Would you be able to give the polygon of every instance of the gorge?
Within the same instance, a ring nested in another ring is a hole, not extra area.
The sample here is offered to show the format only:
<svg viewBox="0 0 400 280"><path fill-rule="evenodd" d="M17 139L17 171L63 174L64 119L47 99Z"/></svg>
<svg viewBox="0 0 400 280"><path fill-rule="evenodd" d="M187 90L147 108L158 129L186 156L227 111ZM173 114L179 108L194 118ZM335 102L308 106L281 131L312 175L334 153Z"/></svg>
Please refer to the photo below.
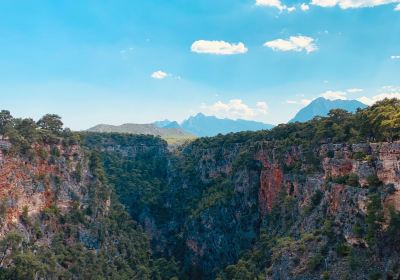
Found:
<svg viewBox="0 0 400 280"><path fill-rule="evenodd" d="M0 115L1 150L0 157L0 279L322 279L398 279L400 275L400 117L400 102L395 99L387 99L353 114L340 110L332 110L327 117L318 117L308 122L280 125L271 130L235 133L198 139L170 150L164 140L153 136L110 133L75 133L62 128L61 120L54 115L47 115L38 122L13 118L4 110Z"/></svg>

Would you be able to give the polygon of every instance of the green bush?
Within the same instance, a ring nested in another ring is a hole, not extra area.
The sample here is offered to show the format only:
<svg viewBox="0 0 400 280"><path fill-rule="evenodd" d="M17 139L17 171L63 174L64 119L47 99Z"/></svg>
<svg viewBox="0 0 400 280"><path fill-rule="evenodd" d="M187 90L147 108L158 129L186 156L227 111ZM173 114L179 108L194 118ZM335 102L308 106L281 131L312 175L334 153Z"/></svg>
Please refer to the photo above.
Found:
<svg viewBox="0 0 400 280"><path fill-rule="evenodd" d="M353 173L351 173L348 177L346 181L346 184L353 187L358 187L359 185L359 178L357 174Z"/></svg>
<svg viewBox="0 0 400 280"><path fill-rule="evenodd" d="M377 187L382 185L382 183L378 177L376 176L378 175L371 175L366 178L369 188L370 187Z"/></svg>
<svg viewBox="0 0 400 280"><path fill-rule="evenodd" d="M338 245L337 243L336 250L337 254L342 257L349 256L349 255L351 252L351 247L348 245L344 243L339 243Z"/></svg>
<svg viewBox="0 0 400 280"><path fill-rule="evenodd" d="M323 262L324 259L322 255L318 253L309 259L307 266L309 269L314 271L319 269L322 266Z"/></svg>

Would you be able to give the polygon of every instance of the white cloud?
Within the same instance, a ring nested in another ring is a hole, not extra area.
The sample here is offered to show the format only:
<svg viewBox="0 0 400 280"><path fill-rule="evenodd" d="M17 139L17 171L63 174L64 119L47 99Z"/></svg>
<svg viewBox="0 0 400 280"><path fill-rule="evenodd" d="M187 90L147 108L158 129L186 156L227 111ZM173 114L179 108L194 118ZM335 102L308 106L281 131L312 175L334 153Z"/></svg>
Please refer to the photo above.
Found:
<svg viewBox="0 0 400 280"><path fill-rule="evenodd" d="M396 59L400 59L400 55L393 55L392 54L391 59L396 60Z"/></svg>
<svg viewBox="0 0 400 280"><path fill-rule="evenodd" d="M301 10L304 11L308 11L310 9L309 5L308 5L304 3L303 2L300 6Z"/></svg>
<svg viewBox="0 0 400 280"><path fill-rule="evenodd" d="M257 102L256 105L256 107L259 113L263 114L267 114L268 110L268 106L266 102Z"/></svg>
<svg viewBox="0 0 400 280"><path fill-rule="evenodd" d="M223 41L216 41L198 40L193 43L191 47L191 51L197 53L207 54L226 55L242 54L247 52L248 50L244 44L240 42L235 44L236 43L231 43Z"/></svg>
<svg viewBox="0 0 400 280"><path fill-rule="evenodd" d="M304 99L296 100L286 100L287 105L288 104L299 105L306 106L311 103L314 99L308 99L302 98Z"/></svg>
<svg viewBox="0 0 400 280"><path fill-rule="evenodd" d="M386 98L395 98L400 99L400 92L398 93L387 93L376 95L370 98L364 96L358 99L361 102L368 105L372 105L378 101L380 101Z"/></svg>
<svg viewBox="0 0 400 280"><path fill-rule="evenodd" d="M282 3L280 0L256 0L256 5L259 6L271 7L279 9L282 13L282 11L287 11L290 13L295 11L296 9L296 7L292 6L293 7L289 7L283 4Z"/></svg>
<svg viewBox="0 0 400 280"><path fill-rule="evenodd" d="M311 103L313 101L309 99L302 99L297 101L295 100L286 100L287 105L288 104L303 105L305 106Z"/></svg>
<svg viewBox="0 0 400 280"><path fill-rule="evenodd" d="M274 50L275 51L293 51L298 52L305 51L308 53L310 53L317 50L318 49L314 42L314 39L310 37L304 36L291 36L290 38L286 40L282 39L278 39L271 41L265 43L264 46L268 47Z"/></svg>
<svg viewBox="0 0 400 280"><path fill-rule="evenodd" d="M351 88L346 90L348 91L346 92L351 93L359 93L365 91L363 89L359 88Z"/></svg>
<svg viewBox="0 0 400 280"><path fill-rule="evenodd" d="M226 103L219 101L212 105L208 105L204 104L202 106L203 111L207 114L215 115L220 118L241 119L253 119L260 116L268 114L268 107L267 103L263 102L257 102L255 107L253 108L244 103L241 99L233 99Z"/></svg>
<svg viewBox="0 0 400 280"><path fill-rule="evenodd" d="M338 6L342 9L359 8L365 8L394 3L399 3L400 1L400 0L312 0L311 4L314 5L322 7L331 7Z"/></svg>
<svg viewBox="0 0 400 280"><path fill-rule="evenodd" d="M400 11L400 4L398 4L395 8L394 10L396 11Z"/></svg>
<svg viewBox="0 0 400 280"><path fill-rule="evenodd" d="M160 70L159 71L153 72L151 75L151 76L153 79L157 79L161 80L167 77L168 75L167 73Z"/></svg>
<svg viewBox="0 0 400 280"><path fill-rule="evenodd" d="M286 9L287 8L286 6L282 4L280 0L256 0L256 4L257 6L261 6L274 7L280 10L281 11Z"/></svg>
<svg viewBox="0 0 400 280"><path fill-rule="evenodd" d="M364 96L358 99L361 102L368 105L371 105L386 98L395 98L400 99L400 87L398 86L384 86L379 90L379 94L375 95L376 96L368 97Z"/></svg>
<svg viewBox="0 0 400 280"><path fill-rule="evenodd" d="M334 91L328 90L320 95L326 99L331 100L336 100L340 99L342 100L346 100L347 98L346 99L347 92L339 91Z"/></svg>

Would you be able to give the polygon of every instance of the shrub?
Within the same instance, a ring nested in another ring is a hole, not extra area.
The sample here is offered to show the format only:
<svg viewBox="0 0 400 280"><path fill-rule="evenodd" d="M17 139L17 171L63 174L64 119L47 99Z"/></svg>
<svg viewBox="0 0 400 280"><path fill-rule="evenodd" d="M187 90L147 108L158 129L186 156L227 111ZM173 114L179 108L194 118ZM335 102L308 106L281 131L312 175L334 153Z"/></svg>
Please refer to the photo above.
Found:
<svg viewBox="0 0 400 280"><path fill-rule="evenodd" d="M358 187L359 185L359 178L357 174L353 173L351 173L348 177L346 182L348 186Z"/></svg>
<svg viewBox="0 0 400 280"><path fill-rule="evenodd" d="M390 221L389 226L387 231L389 239L393 245L399 245L400 241L400 213L395 210L394 207L390 207L389 211L390 215Z"/></svg>
<svg viewBox="0 0 400 280"><path fill-rule="evenodd" d="M317 190L313 195L311 198L311 202L313 207L315 207L319 205L323 197L323 192L321 190Z"/></svg>
<svg viewBox="0 0 400 280"><path fill-rule="evenodd" d="M378 280L383 279L382 273L377 271L372 271L374 272L369 273L368 278L370 280Z"/></svg>
<svg viewBox="0 0 400 280"><path fill-rule="evenodd" d="M336 246L336 251L338 255L343 257L348 256L351 252L351 247L348 245L344 243L341 243Z"/></svg>
<svg viewBox="0 0 400 280"><path fill-rule="evenodd" d="M377 176L378 175L371 175L367 177L367 182L369 187L374 187L381 186L382 184L382 183Z"/></svg>
<svg viewBox="0 0 400 280"><path fill-rule="evenodd" d="M322 275L322 279L325 280L329 280L330 279L330 275L328 271L324 271Z"/></svg>
<svg viewBox="0 0 400 280"><path fill-rule="evenodd" d="M318 253L309 259L309 261L307 265L310 270L314 270L314 271L319 269L322 265L323 260L323 256L322 255Z"/></svg>
<svg viewBox="0 0 400 280"><path fill-rule="evenodd" d="M330 158L334 158L334 154L335 155L334 151L330 150L327 152L327 157Z"/></svg>
<svg viewBox="0 0 400 280"><path fill-rule="evenodd" d="M353 159L358 160L364 160L366 156L366 154L362 152L356 152L355 154L354 152Z"/></svg>
<svg viewBox="0 0 400 280"><path fill-rule="evenodd" d="M364 231L360 223L357 222L353 227L353 232L357 237L361 237L364 233Z"/></svg>
<svg viewBox="0 0 400 280"><path fill-rule="evenodd" d="M381 223L383 222L384 218L383 213L383 209L380 195L378 194L374 194L370 195L370 202L367 206L367 211L366 222L368 227L367 230L367 234L366 239L371 248L372 247L375 246L377 241L377 237L380 232L381 228Z"/></svg>

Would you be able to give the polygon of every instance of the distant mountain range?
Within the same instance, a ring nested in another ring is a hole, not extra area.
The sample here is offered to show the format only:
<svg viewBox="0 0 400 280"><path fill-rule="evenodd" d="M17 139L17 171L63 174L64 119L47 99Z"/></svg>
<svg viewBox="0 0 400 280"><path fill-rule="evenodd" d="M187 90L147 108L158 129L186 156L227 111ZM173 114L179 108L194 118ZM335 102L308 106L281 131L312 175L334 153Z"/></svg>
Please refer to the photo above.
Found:
<svg viewBox="0 0 400 280"><path fill-rule="evenodd" d="M274 125L262 123L262 122L251 121L239 119L238 120L226 119L220 119L214 116L207 116L201 113L200 113L195 116L190 117L181 124L181 126L184 130L189 132L197 136L201 137L210 136L214 136L220 134L227 134L232 132L249 131L253 131L270 129L274 127Z"/></svg>
<svg viewBox="0 0 400 280"><path fill-rule="evenodd" d="M331 109L342 109L354 113L358 108L363 109L368 106L356 100L329 100L321 97L314 100L308 105L299 111L294 118L288 122L304 122L312 119L317 116L326 117Z"/></svg>
<svg viewBox="0 0 400 280"><path fill-rule="evenodd" d="M188 132L199 137L208 137L215 136L219 134L227 134L232 132L249 131L254 131L261 130L270 129L274 127L273 125L267 124L260 122L244 120L221 119L214 116L207 116L199 112L196 116L192 116L190 117L179 125L177 122L168 120L160 121L153 123L157 126L161 128L172 128L170 127L178 128L182 128L183 130Z"/></svg>
<svg viewBox="0 0 400 280"><path fill-rule="evenodd" d="M158 136L170 142L180 142L183 140L192 139L196 137L214 136L220 134L227 134L232 132L249 131L254 131L267 129L271 129L274 125L267 124L260 122L244 120L220 119L213 116L207 116L201 113L200 113L195 116L190 117L181 124L175 121L165 120L155 122L151 124L125 124L118 126L103 124L97 125L87 130L89 132L100 132L109 133L113 132L117 133L144 134Z"/></svg>
<svg viewBox="0 0 400 280"><path fill-rule="evenodd" d="M179 127L159 127L155 124L134 124L130 123L118 126L103 124L97 125L87 130L89 132L114 133L140 134L159 136L171 144L175 143L179 143L188 140L196 138L195 136L185 131ZM168 123L165 123L165 126L171 125L174 123L168 121Z"/></svg>
<svg viewBox="0 0 400 280"><path fill-rule="evenodd" d="M251 131L272 129L274 125L253 121L238 119L239 120L225 119L221 119L214 116L207 116L199 112L197 115L189 117L180 124L178 122L168 120L158 121L151 124L135 124L129 123L118 126L103 124L98 125L87 130L90 132L108 132L136 134L143 134L159 136L169 142L170 144L179 143L199 137L211 137L220 134L227 134L232 132ZM316 99L299 111L296 115L290 122L304 122L312 119L317 116L327 116L330 110L335 109L343 109L353 113L359 108L365 108L368 106L356 100L328 100L322 97Z"/></svg>

